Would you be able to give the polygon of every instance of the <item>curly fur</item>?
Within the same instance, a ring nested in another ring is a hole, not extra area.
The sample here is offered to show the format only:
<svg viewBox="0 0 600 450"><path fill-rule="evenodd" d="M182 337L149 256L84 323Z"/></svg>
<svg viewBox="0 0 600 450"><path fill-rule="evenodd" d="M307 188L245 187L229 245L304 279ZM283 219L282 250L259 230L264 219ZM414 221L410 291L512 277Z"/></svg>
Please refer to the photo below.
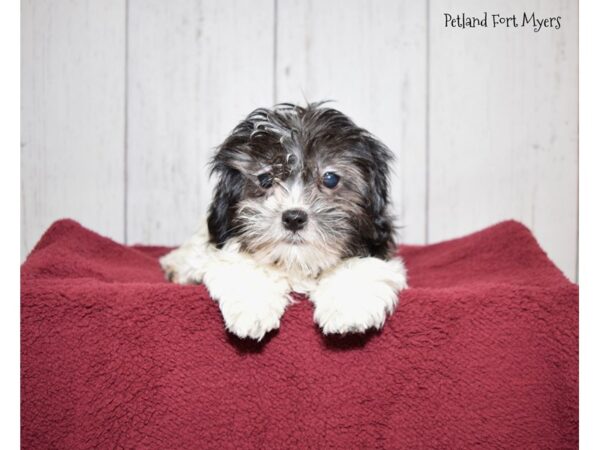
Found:
<svg viewBox="0 0 600 450"><path fill-rule="evenodd" d="M218 149L211 162L211 174L218 179L207 219L207 230L191 240L197 244L181 248L198 247L198 243L206 243L205 253L214 255L237 254L246 262L243 270L237 270L229 265L230 277L220 269L221 281L215 281L205 269L191 279L180 274L195 272L193 267L181 261L198 259L198 254L166 258L162 266L179 281L204 281L213 295L222 302L228 296L227 289L219 285L235 274L257 275L257 271L270 271L278 280L282 276L288 279L288 287L272 294L276 303L293 289L311 292L318 287L320 278L326 276L329 281L344 262L355 261L352 265L359 276L360 268L381 267L361 260L371 258L387 261L392 257L395 247L393 222L388 210L389 164L393 155L385 145L338 110L324 106L322 102L301 106L280 103L271 109L261 108L254 111L239 123ZM390 270L397 279L381 281L394 288L381 291L391 292L383 303L379 302L376 322L348 323L326 329L332 332L363 331L372 326L380 327L386 314L391 312L396 301L396 292L405 286L404 270ZM282 222L282 213L298 209L307 215L306 225L297 230L290 230ZM340 180L335 187L326 187L323 180L325 173L334 173ZM203 267L224 266L214 259ZM246 263L250 260L257 270L249 271ZM276 321L270 318L271 328L278 326L278 316ZM258 336L265 331L259 326ZM262 312L271 310L263 305ZM244 309L240 314L252 314ZM368 285L361 292L368 292Z"/></svg>

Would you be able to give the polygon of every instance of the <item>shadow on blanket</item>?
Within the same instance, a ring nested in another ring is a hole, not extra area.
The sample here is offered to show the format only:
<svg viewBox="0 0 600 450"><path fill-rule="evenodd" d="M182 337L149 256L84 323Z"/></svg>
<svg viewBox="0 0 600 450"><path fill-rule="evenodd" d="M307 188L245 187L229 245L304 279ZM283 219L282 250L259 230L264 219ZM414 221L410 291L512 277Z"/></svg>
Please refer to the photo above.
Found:
<svg viewBox="0 0 600 450"><path fill-rule="evenodd" d="M285 313L280 329L258 344L225 334L217 305L209 299L204 286L179 286L165 282L156 260L167 248L120 245L65 219L51 226L22 266L22 348L22 447L29 448L137 447L142 448L325 448L578 448L578 289L550 262L528 230L517 222L504 222L464 238L428 246L400 246L408 268L410 289L401 294L399 307L382 331L360 336L324 338L312 322L312 305L300 298Z"/></svg>

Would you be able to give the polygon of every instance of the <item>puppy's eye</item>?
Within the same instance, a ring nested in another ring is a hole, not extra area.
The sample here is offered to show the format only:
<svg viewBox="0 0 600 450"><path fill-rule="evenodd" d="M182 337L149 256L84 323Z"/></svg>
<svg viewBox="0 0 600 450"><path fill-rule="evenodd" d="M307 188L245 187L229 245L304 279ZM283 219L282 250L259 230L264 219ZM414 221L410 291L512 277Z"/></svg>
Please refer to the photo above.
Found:
<svg viewBox="0 0 600 450"><path fill-rule="evenodd" d="M267 172L262 174L257 177L260 185L263 189L267 189L273 186L273 178L271 174Z"/></svg>
<svg viewBox="0 0 600 450"><path fill-rule="evenodd" d="M332 172L326 172L323 176L322 181L324 186L330 189L334 188L338 185L340 178L336 173Z"/></svg>

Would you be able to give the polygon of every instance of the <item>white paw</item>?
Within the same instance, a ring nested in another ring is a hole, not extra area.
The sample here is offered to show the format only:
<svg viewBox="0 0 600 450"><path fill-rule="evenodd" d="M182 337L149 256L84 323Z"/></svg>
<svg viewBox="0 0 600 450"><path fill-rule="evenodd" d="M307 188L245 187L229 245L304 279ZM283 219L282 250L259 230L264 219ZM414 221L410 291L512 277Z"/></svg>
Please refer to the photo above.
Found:
<svg viewBox="0 0 600 450"><path fill-rule="evenodd" d="M204 274L213 257L217 250L214 246L209 243L208 232L205 219L203 220L199 229L195 234L182 245L159 259L159 262L168 280L180 284L198 284L202 282Z"/></svg>
<svg viewBox="0 0 600 450"><path fill-rule="evenodd" d="M311 299L315 305L314 318L325 334L361 333L373 328L380 329L383 325L387 316L393 312L397 303L398 292L407 287L405 270L402 261L398 259L386 261L375 258L352 258L322 276L316 289L311 295Z"/></svg>
<svg viewBox="0 0 600 450"><path fill-rule="evenodd" d="M204 271L204 265L200 258L192 253L189 249L181 247L172 251L158 260L165 274L165 276L169 281L180 284L198 284L202 282Z"/></svg>
<svg viewBox="0 0 600 450"><path fill-rule="evenodd" d="M280 323L280 319L283 314L285 306L288 302L288 298L264 298L258 301L254 301L250 298L245 298L236 300L230 298L219 301L220 307L227 330L241 338L251 338L259 341L270 331L279 328Z"/></svg>
<svg viewBox="0 0 600 450"><path fill-rule="evenodd" d="M279 273L256 266L251 259L238 254L232 260L228 260L224 257L216 264L210 266L204 277L204 282L212 297L218 302L227 330L241 338L251 338L259 341L270 331L279 327L281 317L290 301L289 294L289 285Z"/></svg>

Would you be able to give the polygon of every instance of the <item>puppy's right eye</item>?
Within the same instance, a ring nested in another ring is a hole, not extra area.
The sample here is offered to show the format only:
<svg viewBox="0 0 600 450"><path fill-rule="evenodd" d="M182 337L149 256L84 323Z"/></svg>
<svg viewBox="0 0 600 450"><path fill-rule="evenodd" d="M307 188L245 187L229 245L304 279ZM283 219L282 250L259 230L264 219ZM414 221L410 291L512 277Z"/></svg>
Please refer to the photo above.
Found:
<svg viewBox="0 0 600 450"><path fill-rule="evenodd" d="M273 178L271 174L269 173L263 173L257 177L260 185L263 189L267 189L273 186Z"/></svg>

